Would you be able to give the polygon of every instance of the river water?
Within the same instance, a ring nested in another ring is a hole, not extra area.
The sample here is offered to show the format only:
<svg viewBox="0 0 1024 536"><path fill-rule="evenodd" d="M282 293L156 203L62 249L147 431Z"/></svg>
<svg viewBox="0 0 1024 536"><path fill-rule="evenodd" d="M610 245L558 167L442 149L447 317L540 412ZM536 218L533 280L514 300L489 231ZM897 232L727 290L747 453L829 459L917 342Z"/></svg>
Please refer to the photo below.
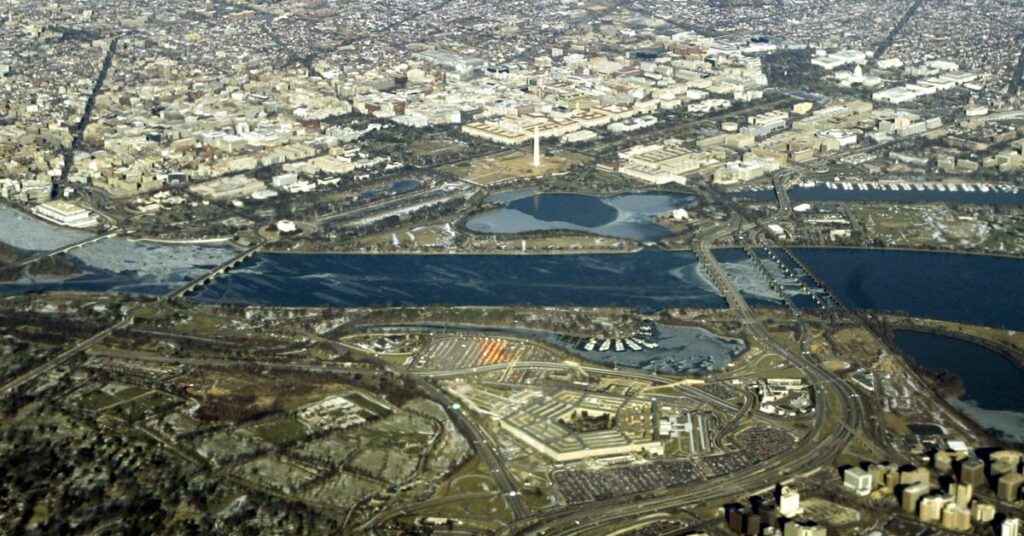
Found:
<svg viewBox="0 0 1024 536"><path fill-rule="evenodd" d="M534 255L438 255L260 254L191 297L194 302L289 306L322 306L353 307L394 305L631 307L650 313L669 307L724 308L727 303L702 272L693 253L646 249L626 254ZM893 250L798 248L794 253L850 307L907 313L916 316L1024 330L1024 259ZM160 296L230 258L235 251L228 247L154 244L113 238L74 251L71 256L85 274L67 279L27 279L0 285L0 295L54 289L104 291ZM1001 356L965 342L905 333L897 340L902 350L927 366L942 366L964 377L969 396L951 402L984 426L1024 439L1024 376ZM592 355L589 359L654 370L710 369L721 366L738 348L717 338L681 333L677 338L693 351L671 355ZM85 235L41 222L0 205L0 223L13 231L0 235L0 240L24 250L47 250L81 240ZM755 304L779 306L781 298L741 249L715 251L737 288ZM796 268L790 259L774 265L766 250L755 252L769 272L779 276L781 267ZM806 275L796 274L784 287L798 305ZM596 207L590 226L608 225L609 214ZM665 348L676 347L674 332L666 331ZM548 207L537 207L537 217L549 217Z"/></svg>
<svg viewBox="0 0 1024 536"><path fill-rule="evenodd" d="M910 331L896 331L895 343L906 356L925 368L947 370L960 377L966 392L962 398L948 400L953 406L983 427L994 430L1011 441L1024 442L1024 372L1007 358L992 350L961 339L934 334Z"/></svg>
<svg viewBox="0 0 1024 536"><path fill-rule="evenodd" d="M468 219L465 224L468 229L479 233L514 234L555 230L584 232L602 236L640 241L653 241L671 234L670 230L654 222L656 217L670 213L676 209L693 207L697 199L693 196L671 193L648 193L626 194L605 198L581 194L561 193L540 194L530 189L496 194L488 200L497 203L505 203L503 207L481 213Z"/></svg>
<svg viewBox="0 0 1024 536"><path fill-rule="evenodd" d="M534 255L432 255L260 254L192 297L197 302L300 306L453 305L618 306L654 310L670 307L725 307L725 301L698 267L694 254L650 249L624 254ZM907 313L916 316L1024 330L1024 276L1024 259L973 255L885 250L797 248L794 253L849 307ZM24 280L14 284L0 284L0 294L52 289L114 291L150 294L164 293L230 258L235 251L226 247L153 244L115 238L74 250L71 258L81 266L86 275L65 280ZM83 233L57 228L0 205L0 221L17 231L0 236L1 241L29 250L44 250L83 239ZM715 250L740 291L754 303L778 306L782 300L740 250ZM762 264L775 272L775 265L767 261ZM790 296L799 298L798 288Z"/></svg>
<svg viewBox="0 0 1024 536"><path fill-rule="evenodd" d="M1021 304L1024 297L1024 259L976 255L889 250L797 248L794 253L850 307L895 312L904 312L915 316L1024 330L1024 308Z"/></svg>
<svg viewBox="0 0 1024 536"><path fill-rule="evenodd" d="M457 306L534 306L633 307L650 311L671 307L725 307L725 301L698 271L696 257L691 253L649 249L630 254L546 255L431 255L259 254L250 262L198 292L192 299L201 303L233 303L266 305L358 307L380 305L405 306L448 305Z"/></svg>

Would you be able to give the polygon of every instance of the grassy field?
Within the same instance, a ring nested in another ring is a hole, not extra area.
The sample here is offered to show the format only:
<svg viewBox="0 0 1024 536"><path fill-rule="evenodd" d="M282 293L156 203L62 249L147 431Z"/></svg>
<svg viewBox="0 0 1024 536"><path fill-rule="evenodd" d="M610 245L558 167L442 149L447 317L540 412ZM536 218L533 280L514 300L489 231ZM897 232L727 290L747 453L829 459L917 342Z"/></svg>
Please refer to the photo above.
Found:
<svg viewBox="0 0 1024 536"><path fill-rule="evenodd" d="M535 168L532 164L532 152L525 150L510 150L497 155L479 158L468 162L443 167L441 170L479 185L491 185L514 179L543 176L566 171L575 164L583 161L586 157L572 153L564 152L556 156L544 156L540 167Z"/></svg>
<svg viewBox="0 0 1024 536"><path fill-rule="evenodd" d="M446 157L464 153L467 147L463 144L443 137L432 137L415 141L409 145L409 149L418 157Z"/></svg>
<svg viewBox="0 0 1024 536"><path fill-rule="evenodd" d="M302 423L295 419L290 417L282 417L259 423L252 427L251 431L258 437L270 443L277 445L291 443L302 439L306 434L306 429Z"/></svg>
<svg viewBox="0 0 1024 536"><path fill-rule="evenodd" d="M1019 221L1003 222L995 227L990 226L985 217L965 216L950 207L942 205L911 205L853 204L845 207L853 221L862 226L869 242L879 242L891 247L950 247L1010 252L1019 251L1024 247L1019 232L1022 226Z"/></svg>

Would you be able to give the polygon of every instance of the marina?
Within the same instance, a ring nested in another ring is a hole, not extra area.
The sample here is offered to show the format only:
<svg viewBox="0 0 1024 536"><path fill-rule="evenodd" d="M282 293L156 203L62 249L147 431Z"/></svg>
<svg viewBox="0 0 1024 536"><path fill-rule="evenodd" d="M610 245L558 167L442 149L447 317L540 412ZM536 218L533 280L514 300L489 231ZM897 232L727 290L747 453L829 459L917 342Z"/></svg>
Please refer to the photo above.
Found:
<svg viewBox="0 0 1024 536"><path fill-rule="evenodd" d="M796 184L788 190L788 197L795 203L822 201L847 202L905 202L1002 205L1024 206L1024 192L1016 185L1000 183L937 181L852 181L837 180L824 182L806 181ZM737 199L773 200L777 197L774 189L770 184L757 187L734 190L730 194Z"/></svg>

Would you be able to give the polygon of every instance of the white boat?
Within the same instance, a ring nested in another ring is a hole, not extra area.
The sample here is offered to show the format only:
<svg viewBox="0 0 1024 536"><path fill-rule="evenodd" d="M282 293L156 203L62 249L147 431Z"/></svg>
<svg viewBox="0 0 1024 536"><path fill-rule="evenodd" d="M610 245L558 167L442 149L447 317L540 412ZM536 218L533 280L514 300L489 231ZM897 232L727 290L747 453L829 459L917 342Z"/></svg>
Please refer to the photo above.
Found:
<svg viewBox="0 0 1024 536"><path fill-rule="evenodd" d="M608 351L611 345L611 341L606 339L601 344L599 350L600 352L604 352Z"/></svg>
<svg viewBox="0 0 1024 536"><path fill-rule="evenodd" d="M988 185L982 184L983 185L979 185L978 187L981 192L986 193L990 192L990 189Z"/></svg>
<svg viewBox="0 0 1024 536"><path fill-rule="evenodd" d="M619 339L614 340L615 351L618 352L623 352L625 349L623 342Z"/></svg>

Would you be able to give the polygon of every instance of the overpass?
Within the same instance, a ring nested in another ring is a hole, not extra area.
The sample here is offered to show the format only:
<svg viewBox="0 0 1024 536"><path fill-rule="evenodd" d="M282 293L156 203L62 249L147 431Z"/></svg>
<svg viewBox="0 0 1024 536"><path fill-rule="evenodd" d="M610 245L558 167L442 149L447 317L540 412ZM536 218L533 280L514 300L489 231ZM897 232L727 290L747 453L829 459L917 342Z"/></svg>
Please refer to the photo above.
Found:
<svg viewBox="0 0 1024 536"><path fill-rule="evenodd" d="M182 287L161 298L166 301L180 299L194 292L211 283L219 277L234 269L252 257L264 246L260 243L245 250L205 274L198 277L192 280Z"/></svg>
<svg viewBox="0 0 1024 536"><path fill-rule="evenodd" d="M791 449L722 477L694 482L684 487L664 489L637 495L623 495L581 506L569 506L550 509L526 519L519 519L499 530L499 535L531 533L585 534L599 532L616 522L633 518L640 512L648 513L682 507L699 502L708 503L768 489L775 483L811 474L832 463L853 439L864 420L864 411L852 387L805 353L792 351L774 339L729 278L711 251L714 242L746 227L756 227L756 223L745 223L738 213L729 223L718 223L699 232L694 240L693 249L707 274L725 298L751 336L802 373L815 393L816 407L813 426ZM801 329L801 347L805 346L806 329Z"/></svg>

